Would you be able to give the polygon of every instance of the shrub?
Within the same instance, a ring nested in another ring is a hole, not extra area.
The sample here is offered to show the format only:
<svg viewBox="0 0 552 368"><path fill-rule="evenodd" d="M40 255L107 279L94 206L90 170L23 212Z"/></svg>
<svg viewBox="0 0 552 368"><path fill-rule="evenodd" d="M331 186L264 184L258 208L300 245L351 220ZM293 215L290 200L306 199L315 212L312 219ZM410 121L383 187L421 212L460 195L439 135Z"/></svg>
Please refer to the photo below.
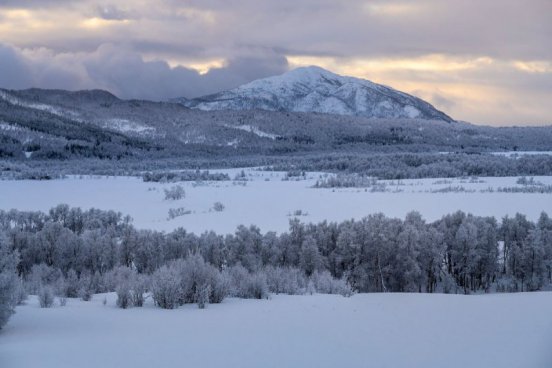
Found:
<svg viewBox="0 0 552 368"><path fill-rule="evenodd" d="M37 294L41 290L43 285L60 285L63 281L63 276L60 270L49 266L43 263L32 266L29 276L27 278L27 282L26 287L28 292L32 294Z"/></svg>
<svg viewBox="0 0 552 368"><path fill-rule="evenodd" d="M132 305L136 307L142 307L145 300L144 295L147 291L147 277L144 275L136 274L132 283L132 287L130 293L131 297Z"/></svg>
<svg viewBox="0 0 552 368"><path fill-rule="evenodd" d="M213 206L213 208L216 212L220 212L224 211L225 207L221 202L215 202Z"/></svg>
<svg viewBox="0 0 552 368"><path fill-rule="evenodd" d="M315 271L312 276L311 279L317 292L324 294L338 294L347 297L351 296L354 293L350 286L345 279L337 279L332 276L328 271L323 271L321 272Z"/></svg>
<svg viewBox="0 0 552 368"><path fill-rule="evenodd" d="M228 281L216 268L211 265L206 263L200 255L192 255L184 259L180 259L158 269L152 276L151 289L153 298L155 303L162 308L168 309L172 309L187 303L197 303L200 308L204 308L207 303L220 303L228 295L229 285Z"/></svg>
<svg viewBox="0 0 552 368"><path fill-rule="evenodd" d="M173 265L169 266L163 266L153 273L152 280L151 291L155 304L164 309L172 309L178 307L181 293L180 276L177 268Z"/></svg>
<svg viewBox="0 0 552 368"><path fill-rule="evenodd" d="M17 287L15 295L17 305L21 305L27 299L28 295L25 288L24 283L22 279L18 279L16 288Z"/></svg>
<svg viewBox="0 0 552 368"><path fill-rule="evenodd" d="M230 281L225 275L214 268L212 268L213 278L211 278L209 300L210 303L215 304L221 303L224 299L229 293L230 285Z"/></svg>
<svg viewBox="0 0 552 368"><path fill-rule="evenodd" d="M179 200L185 197L185 191L183 187L179 185L176 185L164 190L165 196L165 200Z"/></svg>
<svg viewBox="0 0 552 368"><path fill-rule="evenodd" d="M443 293L447 294L451 293L455 293L455 295L458 291L458 285L455 280L451 275L447 274L445 274L442 278L440 285L441 288ZM500 279L499 282L501 281Z"/></svg>
<svg viewBox="0 0 552 368"><path fill-rule="evenodd" d="M251 274L249 278L245 280L245 288L246 292L244 297L248 297L258 299L264 299L268 298L269 294L266 278L263 274L254 273L256 274Z"/></svg>
<svg viewBox="0 0 552 368"><path fill-rule="evenodd" d="M79 289L79 294L80 298L84 301L90 301L92 298L93 294L91 289L86 287Z"/></svg>
<svg viewBox="0 0 552 368"><path fill-rule="evenodd" d="M117 298L116 303L119 308L125 309L132 306L132 301L130 291L129 284L125 283L120 285L119 285L116 290Z"/></svg>
<svg viewBox="0 0 552 368"><path fill-rule="evenodd" d="M195 298L199 309L204 309L209 302L209 297L211 293L211 288L209 284L208 283L204 283L204 284L198 286L196 290L196 293Z"/></svg>
<svg viewBox="0 0 552 368"><path fill-rule="evenodd" d="M242 265L237 265L225 270L225 273L230 282L230 295L240 298L253 299L259 299L268 298L269 293L266 276L261 273L249 273Z"/></svg>
<svg viewBox="0 0 552 368"><path fill-rule="evenodd" d="M376 178L363 175L355 174L340 174L336 175L331 175L316 182L313 188L372 188L376 187L378 183ZM380 191L380 187L374 191ZM385 185L382 190L385 191Z"/></svg>
<svg viewBox="0 0 552 368"><path fill-rule="evenodd" d="M76 272L72 269L67 273L67 277L64 280L60 281L61 292L63 296L73 298L78 296L80 292L81 287L79 279Z"/></svg>
<svg viewBox="0 0 552 368"><path fill-rule="evenodd" d="M229 174L221 173L211 173L208 171L203 171L195 170L197 171L167 172L160 172L154 173L150 172L146 173L142 176L144 182L166 182L189 181L219 181L230 180Z"/></svg>
<svg viewBox="0 0 552 368"><path fill-rule="evenodd" d="M54 294L52 288L48 286L45 286L40 289L38 293L39 304L41 308L49 308L53 306L54 300Z"/></svg>
<svg viewBox="0 0 552 368"><path fill-rule="evenodd" d="M191 214L191 210L187 210L183 207L178 207L180 208L173 208L169 209L168 214L168 219L171 220L178 217L186 215Z"/></svg>
<svg viewBox="0 0 552 368"><path fill-rule="evenodd" d="M147 276L138 274L133 270L127 267L119 267L116 271L116 278L117 276L116 285L117 300L116 302L117 306L124 309L133 306L142 307L144 302L144 294L147 290Z"/></svg>
<svg viewBox="0 0 552 368"><path fill-rule="evenodd" d="M220 303L226 295L226 284L221 278L220 272L211 265L206 263L200 255L192 255L185 259L177 261L173 264L179 269L181 289L181 303L196 303L198 294L197 290L204 285L209 285L209 302L216 303Z"/></svg>
<svg viewBox="0 0 552 368"><path fill-rule="evenodd" d="M267 266L264 272L266 276L267 285L270 292L278 294L282 293L291 295L304 294L307 284L307 280L304 274L301 270L294 268L288 268Z"/></svg>

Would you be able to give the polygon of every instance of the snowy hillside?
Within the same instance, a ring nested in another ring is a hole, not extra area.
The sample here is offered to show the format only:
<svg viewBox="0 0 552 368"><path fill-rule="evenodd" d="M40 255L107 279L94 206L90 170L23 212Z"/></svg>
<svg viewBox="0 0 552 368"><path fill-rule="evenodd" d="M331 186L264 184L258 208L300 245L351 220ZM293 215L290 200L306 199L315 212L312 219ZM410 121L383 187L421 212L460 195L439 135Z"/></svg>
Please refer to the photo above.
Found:
<svg viewBox="0 0 552 368"><path fill-rule="evenodd" d="M257 80L234 89L207 96L189 100L184 98L179 102L188 107L203 110L249 110L256 109L276 111L305 112L312 112L380 118L413 118L452 121L450 117L423 100L399 91L366 80L338 75L316 66L296 68L282 75Z"/></svg>

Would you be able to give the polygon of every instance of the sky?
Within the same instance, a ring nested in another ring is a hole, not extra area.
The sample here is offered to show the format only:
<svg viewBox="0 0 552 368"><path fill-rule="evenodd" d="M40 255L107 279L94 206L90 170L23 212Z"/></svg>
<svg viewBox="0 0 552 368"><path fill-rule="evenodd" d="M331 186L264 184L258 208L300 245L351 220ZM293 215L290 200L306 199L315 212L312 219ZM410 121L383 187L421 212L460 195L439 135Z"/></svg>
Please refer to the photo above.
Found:
<svg viewBox="0 0 552 368"><path fill-rule="evenodd" d="M12 89L35 87L73 90L99 88L108 90L120 97L160 100L181 96L191 98L232 88L255 79L278 74L299 66L317 65L337 73L368 79L423 98L456 119L482 124L501 125L552 125L552 0L223 0L81 0L0 0L0 87Z"/></svg>

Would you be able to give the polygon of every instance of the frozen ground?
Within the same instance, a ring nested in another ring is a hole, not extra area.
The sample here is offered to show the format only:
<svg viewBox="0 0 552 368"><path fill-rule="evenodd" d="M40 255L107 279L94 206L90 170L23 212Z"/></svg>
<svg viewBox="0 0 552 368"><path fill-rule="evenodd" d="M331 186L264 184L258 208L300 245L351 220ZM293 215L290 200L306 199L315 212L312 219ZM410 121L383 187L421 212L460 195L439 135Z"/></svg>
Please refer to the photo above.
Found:
<svg viewBox="0 0 552 368"><path fill-rule="evenodd" d="M386 182L385 192L373 192L369 189L316 189L312 187L322 173L309 173L306 179L283 181L284 173L257 171L253 169L246 169L247 182L243 185L234 181L195 183L191 182L179 183L186 189L186 198L178 201L165 201L163 190L175 184L144 183L141 179L128 177L106 178L75 178L47 181L0 181L0 209L40 210L45 211L60 203L87 208L113 209L132 216L136 227L169 231L179 227L198 233L208 230L214 230L220 233L233 233L238 225L257 225L264 231L284 231L288 229L288 222L296 210L301 210L303 214L300 218L303 222L340 221L353 218L359 219L371 213L382 212L389 216L402 217L411 210L417 210L429 221L438 219L443 215L460 210L479 215L491 215L499 218L521 212L534 221L542 211L549 211L552 207L552 194L522 193L496 193L497 187L515 187L517 178L437 179L427 179ZM168 220L168 209L184 207L190 214ZM212 211L212 205L219 200L226 207L223 212ZM461 187L465 192L456 193L452 192L438 193L433 191ZM548 185L552 185L552 177L535 177L536 181ZM226 170L232 179L240 170ZM491 187L495 192L488 192Z"/></svg>
<svg viewBox="0 0 552 368"><path fill-rule="evenodd" d="M143 368L160 367L368 367L548 368L552 367L552 293L533 293L480 295L474 296L417 294L362 294L347 298L329 295L273 296L272 300L247 300L229 299L219 305L211 305L203 311L191 305L175 310L161 310L148 304L143 308L123 310L114 307L114 294L108 294L107 306L102 305L103 295L95 295L90 303L71 298L66 306L40 310L34 297L19 308L0 335L0 366L4 368L123 367Z"/></svg>
<svg viewBox="0 0 552 368"><path fill-rule="evenodd" d="M511 157L519 157L529 155L552 155L552 151L507 151L505 152L493 152L493 154L502 156Z"/></svg>

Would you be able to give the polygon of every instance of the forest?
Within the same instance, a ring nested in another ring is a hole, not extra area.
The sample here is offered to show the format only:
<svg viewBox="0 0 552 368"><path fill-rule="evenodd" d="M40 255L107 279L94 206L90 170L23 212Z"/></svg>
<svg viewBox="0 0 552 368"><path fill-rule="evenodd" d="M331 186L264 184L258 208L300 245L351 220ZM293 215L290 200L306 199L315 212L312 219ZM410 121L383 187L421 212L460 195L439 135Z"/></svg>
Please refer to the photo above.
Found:
<svg viewBox="0 0 552 368"><path fill-rule="evenodd" d="M23 301L27 293L38 294L42 306L50 307L57 296L61 305L74 296L88 301L95 293L117 291L117 304L122 308L141 305L150 296L158 307L171 309L186 303L197 303L201 309L210 303L219 303L227 296L246 298L266 298L271 293L301 294L308 293L335 293L347 296L355 292L479 293L533 291L548 287L552 282L552 219L544 212L535 223L520 214L498 220L492 217L480 217L458 211L428 224L417 211L409 213L404 220L373 214L357 221L353 220L337 223L304 224L294 217L290 222L288 231L280 234L273 232L262 233L256 226L239 226L234 233L225 236L210 232L197 235L180 228L170 233L135 229L131 218L115 211L87 210L60 205L47 212L0 211L0 291L4 305L0 306L0 322L5 323L18 302Z"/></svg>

